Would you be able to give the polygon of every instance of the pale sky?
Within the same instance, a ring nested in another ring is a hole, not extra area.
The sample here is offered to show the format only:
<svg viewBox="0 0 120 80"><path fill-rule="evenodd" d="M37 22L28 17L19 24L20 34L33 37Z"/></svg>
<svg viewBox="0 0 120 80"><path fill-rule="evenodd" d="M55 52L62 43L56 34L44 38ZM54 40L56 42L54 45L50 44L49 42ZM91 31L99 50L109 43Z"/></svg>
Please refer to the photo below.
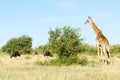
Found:
<svg viewBox="0 0 120 80"><path fill-rule="evenodd" d="M88 24L85 25L84 22L87 18L90 15L98 27L102 30L104 34L108 39L111 45L112 44L120 44L120 23L119 25L120 17L120 9L119 11L120 5L120 0L74 0L0 0L0 47L1 47L6 44L7 41L14 37L19 37L23 35L27 35L31 37L33 40L33 46L31 47L35 48L41 45L43 45L47 43L48 41L48 36L49 38L48 32L50 29L50 27L54 29L54 28L58 26L59 27L70 26L74 28L81 28L81 32L80 33L85 40L85 42L91 45L95 45L95 34L90 25Z"/></svg>

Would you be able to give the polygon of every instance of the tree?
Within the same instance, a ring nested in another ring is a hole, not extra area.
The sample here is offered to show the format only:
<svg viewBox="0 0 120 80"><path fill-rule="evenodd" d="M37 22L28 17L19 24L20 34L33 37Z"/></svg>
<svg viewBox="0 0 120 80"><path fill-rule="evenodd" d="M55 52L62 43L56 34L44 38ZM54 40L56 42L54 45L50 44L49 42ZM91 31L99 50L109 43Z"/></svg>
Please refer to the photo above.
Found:
<svg viewBox="0 0 120 80"><path fill-rule="evenodd" d="M50 37L49 35L49 41L48 46L49 44L49 49L50 49L52 53L54 53L58 54L59 58L63 58L66 57L67 58L72 56L76 56L81 50L80 51L80 47L82 44L82 40L84 40L80 38L80 34L79 33L80 29L79 28L75 29L70 27L71 26L66 26L62 28L57 28L54 30L50 29L49 33Z"/></svg>
<svg viewBox="0 0 120 80"><path fill-rule="evenodd" d="M32 38L28 36L22 35L24 36L22 36L18 38L13 38L8 41L7 44L2 47L2 51L4 52L8 52L8 53L13 50L16 51L17 51L22 54L29 53L27 54L31 53L32 49L31 46L32 48Z"/></svg>

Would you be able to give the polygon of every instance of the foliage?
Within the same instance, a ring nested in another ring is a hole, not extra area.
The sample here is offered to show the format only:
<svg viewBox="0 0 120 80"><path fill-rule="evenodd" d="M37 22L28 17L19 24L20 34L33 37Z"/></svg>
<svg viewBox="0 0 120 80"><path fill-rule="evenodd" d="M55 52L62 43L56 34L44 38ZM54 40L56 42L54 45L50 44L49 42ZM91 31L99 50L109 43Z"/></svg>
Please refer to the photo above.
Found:
<svg viewBox="0 0 120 80"><path fill-rule="evenodd" d="M14 50L20 52L22 54L28 53L29 54L30 54L32 50L31 46L32 48L32 38L28 36L22 35L24 36L22 36L18 38L13 38L8 41L7 44L2 47L2 51L5 52L11 52L9 51Z"/></svg>
<svg viewBox="0 0 120 80"><path fill-rule="evenodd" d="M48 37L49 42L47 44L39 46L39 47L35 49L35 54L44 53L42 52L49 51L53 54L57 54L59 57L60 58L72 56L77 55L79 53L88 53L90 55L96 55L96 48L93 46L91 46L85 43L83 43L84 40L82 39L80 34L79 31L80 33L80 28L75 29L70 27L71 26L66 26L62 28L58 28L58 27L54 29L54 30L50 28L50 31L48 32L49 34L49 39Z"/></svg>
<svg viewBox="0 0 120 80"><path fill-rule="evenodd" d="M61 58L73 56L78 54L79 52L80 54L81 49L80 51L80 47L82 44L82 40L84 40L80 38L80 34L79 33L80 29L79 28L77 29L71 28L70 26L66 26L62 28L57 28L54 30L50 29L49 34L50 35L49 38L49 43L48 43L50 51L53 53L54 53L58 54L59 58Z"/></svg>
<svg viewBox="0 0 120 80"><path fill-rule="evenodd" d="M44 53L44 52L49 50L49 46L47 45L42 45L40 46L34 50L35 54L37 54Z"/></svg>
<svg viewBox="0 0 120 80"><path fill-rule="evenodd" d="M120 58L120 44L114 44L116 45L112 45L110 48L110 53L112 57L113 55L119 58Z"/></svg>
<svg viewBox="0 0 120 80"><path fill-rule="evenodd" d="M90 55L96 55L97 50L96 49L94 46L90 46L90 45L84 43L81 47L82 54L83 53L88 53Z"/></svg>
<svg viewBox="0 0 120 80"><path fill-rule="evenodd" d="M60 59L59 57L59 59L55 59L48 61L40 62L42 61L37 61L33 64L38 65L52 66L63 66L76 65L82 65L83 66L87 64L88 62L86 58L84 57L80 59L77 57L71 57L67 58L64 58Z"/></svg>
<svg viewBox="0 0 120 80"><path fill-rule="evenodd" d="M120 44L115 44L117 45L112 45L110 48L113 54L114 53L119 53L120 51Z"/></svg>

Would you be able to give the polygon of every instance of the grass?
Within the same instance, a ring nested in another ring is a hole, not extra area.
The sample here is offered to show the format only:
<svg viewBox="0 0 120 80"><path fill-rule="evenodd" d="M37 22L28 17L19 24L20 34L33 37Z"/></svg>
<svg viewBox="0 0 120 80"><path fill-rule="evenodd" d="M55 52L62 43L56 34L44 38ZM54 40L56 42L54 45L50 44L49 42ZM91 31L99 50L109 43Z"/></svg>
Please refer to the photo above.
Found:
<svg viewBox="0 0 120 80"><path fill-rule="evenodd" d="M59 57L59 59L55 59L47 61L41 62L42 61L38 61L34 62L35 65L39 65L48 66L64 66L77 65L82 65L82 66L86 65L88 61L87 62L87 58L82 57L84 58L75 57L72 57L68 58L64 58L60 59Z"/></svg>
<svg viewBox="0 0 120 80"><path fill-rule="evenodd" d="M55 59L56 58L45 57L41 55L23 55L20 57L10 59L8 55L0 55L0 80L120 80L120 72L119 68L120 64L120 59L115 57L112 57L111 62L112 60L112 64L110 65L105 65L96 61L96 57L94 56L87 56L89 63L87 65L83 66L79 65L63 66L39 66L33 64L37 61L45 61L53 59Z"/></svg>

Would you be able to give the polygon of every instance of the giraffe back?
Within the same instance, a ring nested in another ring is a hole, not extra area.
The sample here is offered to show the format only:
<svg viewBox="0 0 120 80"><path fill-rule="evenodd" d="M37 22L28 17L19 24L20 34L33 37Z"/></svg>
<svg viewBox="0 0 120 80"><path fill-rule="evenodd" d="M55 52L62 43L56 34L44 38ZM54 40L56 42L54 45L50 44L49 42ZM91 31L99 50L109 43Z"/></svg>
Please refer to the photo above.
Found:
<svg viewBox="0 0 120 80"><path fill-rule="evenodd" d="M101 33L98 33L96 37L96 39L102 47L102 45L109 46L109 42L105 36Z"/></svg>

